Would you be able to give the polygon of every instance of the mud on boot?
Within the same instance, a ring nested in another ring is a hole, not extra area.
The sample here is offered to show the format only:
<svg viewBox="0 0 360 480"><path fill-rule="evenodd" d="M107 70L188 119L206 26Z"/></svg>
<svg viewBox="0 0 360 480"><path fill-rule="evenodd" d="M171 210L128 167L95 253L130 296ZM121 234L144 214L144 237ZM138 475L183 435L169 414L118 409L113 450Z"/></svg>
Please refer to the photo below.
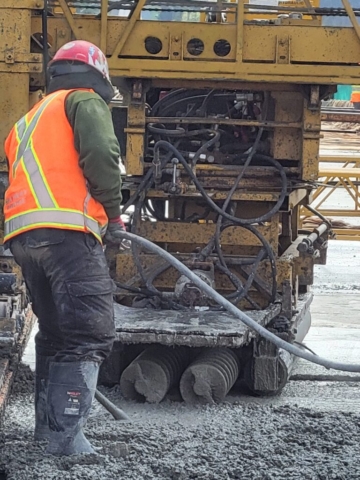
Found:
<svg viewBox="0 0 360 480"><path fill-rule="evenodd" d="M96 388L99 369L99 363L84 361L83 362L51 363L49 381L47 401L50 433L49 438L49 442L46 453L56 455L69 455L87 453L95 453L94 449L83 433L83 429L89 415Z"/></svg>
<svg viewBox="0 0 360 480"><path fill-rule="evenodd" d="M47 394L50 364L53 360L55 356L47 356L36 353L35 383L35 423L34 440L36 441L49 440L50 431L48 423L47 404Z"/></svg>

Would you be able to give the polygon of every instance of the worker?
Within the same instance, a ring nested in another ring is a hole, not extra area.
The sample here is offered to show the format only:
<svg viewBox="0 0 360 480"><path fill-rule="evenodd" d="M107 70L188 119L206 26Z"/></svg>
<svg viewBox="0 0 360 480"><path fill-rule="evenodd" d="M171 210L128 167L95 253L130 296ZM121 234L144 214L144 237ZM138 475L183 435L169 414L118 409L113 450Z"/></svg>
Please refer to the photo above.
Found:
<svg viewBox="0 0 360 480"><path fill-rule="evenodd" d="M111 82L106 57L98 47L86 41L73 41L62 46L48 66L49 84L47 95L16 123L5 142L5 149L9 170L9 183L5 196L4 210L5 222L5 241L21 268L39 325L36 337L35 440L48 439L47 454L64 455L95 452L84 435L83 430L94 397L100 365L111 351L114 339L113 300L113 283L110 277L102 243L119 244L118 234L125 228L120 216L121 182L119 163L120 152L108 105L114 95L114 88Z"/></svg>

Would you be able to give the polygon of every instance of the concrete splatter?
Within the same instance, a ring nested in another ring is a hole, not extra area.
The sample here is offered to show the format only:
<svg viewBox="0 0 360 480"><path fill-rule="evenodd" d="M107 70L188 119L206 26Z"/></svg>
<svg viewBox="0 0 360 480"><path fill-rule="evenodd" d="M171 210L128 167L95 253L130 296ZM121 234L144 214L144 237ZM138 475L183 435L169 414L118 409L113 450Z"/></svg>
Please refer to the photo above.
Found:
<svg viewBox="0 0 360 480"><path fill-rule="evenodd" d="M290 479L349 480L360 478L360 459L357 451L360 441L360 416L349 412L319 411L287 405L278 406L247 403L239 400L217 406L190 407L183 404L166 401L158 405L137 405L133 423L116 422L98 404L94 404L94 410L86 428L86 435L99 450L97 455L57 458L44 456L45 445L32 442L33 424L32 397L28 395L18 395L12 399L7 411L4 428L4 445L1 462L6 468L8 480L122 480L286 480ZM117 392L109 392L112 400L124 403ZM136 407L131 402L124 405L128 412Z"/></svg>

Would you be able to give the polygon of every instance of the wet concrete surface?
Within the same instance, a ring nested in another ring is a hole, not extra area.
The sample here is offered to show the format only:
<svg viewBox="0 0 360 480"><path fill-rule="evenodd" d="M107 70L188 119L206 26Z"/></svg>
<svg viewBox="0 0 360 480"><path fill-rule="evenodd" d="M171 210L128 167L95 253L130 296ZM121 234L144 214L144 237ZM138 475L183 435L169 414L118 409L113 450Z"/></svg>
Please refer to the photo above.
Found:
<svg viewBox="0 0 360 480"><path fill-rule="evenodd" d="M359 454L360 434L360 382L350 374L328 370L299 360L291 375L297 380L291 380L278 397L258 398L231 392L222 405L194 407L167 400L158 405L140 404L124 400L117 388L103 391L133 418L133 424L116 422L96 401L86 429L89 439L100 449L97 456L58 458L43 456L45 445L32 443L33 421L33 396L22 389L14 394L7 411L4 429L4 444L1 452L0 463L6 466L8 480L52 479L57 480L191 480L216 480L355 479L360 479L360 458ZM327 266L316 266L315 300L312 307L313 325L304 343L318 354L335 360L360 363L360 300L354 285L360 284L360 244L336 241L330 243ZM35 362L31 344L24 358L31 366ZM338 381L338 374L346 377Z"/></svg>
<svg viewBox="0 0 360 480"><path fill-rule="evenodd" d="M313 315L319 310L317 306L319 300L321 303L322 316L325 312L323 307L326 302L330 302L336 309L336 313L339 313L339 308L344 307L344 303L337 301L338 295L356 293L360 290L360 249L359 242L344 241L339 240L330 242L328 253L328 261L326 265L319 265L315 266L314 284L312 289L315 294L321 294L332 297L332 299L326 299L323 301L316 298L314 304ZM357 297L351 298L349 297L346 303L346 310L342 309L341 322L347 323L349 318L353 316L356 309L357 301ZM337 321L332 311L328 314L332 321ZM347 311L349 305L351 310ZM356 318L360 318L360 315Z"/></svg>
<svg viewBox="0 0 360 480"><path fill-rule="evenodd" d="M9 479L23 480L32 479L81 480L154 479L185 480L192 479L221 480L236 479L243 480L330 479L358 479L360 475L360 464L358 460L358 448L360 437L360 418L352 413L332 413L289 406L270 406L247 404L240 400L234 404L197 408L166 403L156 407L143 406L137 409L133 424L115 423L101 411L88 422L87 435L96 447L101 448L97 456L54 458L43 456L44 445L31 443L31 429L15 416L19 410L26 416L31 415L31 406L18 399L10 405L8 424L7 445L3 457L7 465ZM128 446L128 455L121 445L125 442Z"/></svg>

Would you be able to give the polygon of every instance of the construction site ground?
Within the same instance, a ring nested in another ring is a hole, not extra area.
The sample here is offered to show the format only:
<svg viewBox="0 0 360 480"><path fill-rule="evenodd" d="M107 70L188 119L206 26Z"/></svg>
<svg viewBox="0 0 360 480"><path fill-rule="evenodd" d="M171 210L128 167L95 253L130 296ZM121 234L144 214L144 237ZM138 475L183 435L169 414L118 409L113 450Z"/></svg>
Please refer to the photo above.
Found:
<svg viewBox="0 0 360 480"><path fill-rule="evenodd" d="M116 422L96 401L86 428L86 435L99 450L97 455L56 458L44 455L45 445L32 440L34 424L33 403L33 387L34 347L32 339L29 343L6 413L0 462L0 480L119 480L282 480L289 479L314 480L347 480L360 478L360 375L328 370L299 360L292 372L292 377L282 394L276 397L259 398L233 391L222 405L191 407L180 402L166 400L159 405L139 404L123 400L118 388L101 390L132 417L133 423ZM329 245L327 266L316 266L312 315L312 327L304 343L319 355L346 363L360 363L360 243L332 240ZM330 202L341 204L348 202L343 191L339 190Z"/></svg>

